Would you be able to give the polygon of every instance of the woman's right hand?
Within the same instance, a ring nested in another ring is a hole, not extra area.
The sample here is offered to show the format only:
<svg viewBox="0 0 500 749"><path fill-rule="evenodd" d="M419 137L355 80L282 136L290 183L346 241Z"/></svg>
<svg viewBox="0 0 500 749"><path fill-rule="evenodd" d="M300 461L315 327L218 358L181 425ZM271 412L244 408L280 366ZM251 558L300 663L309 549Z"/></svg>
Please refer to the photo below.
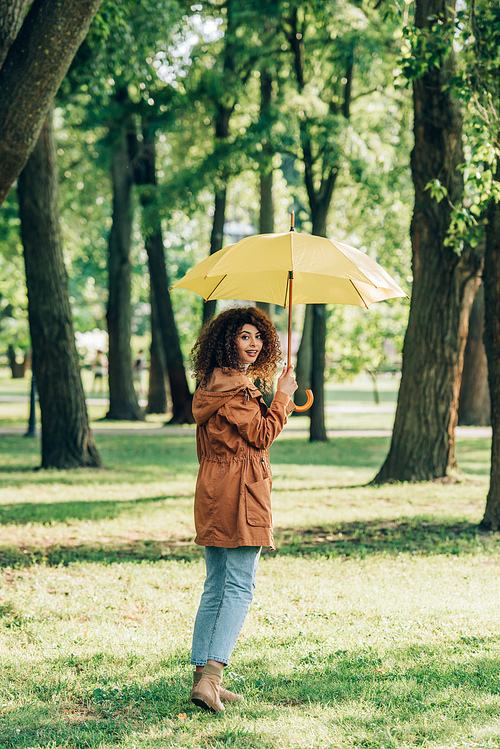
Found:
<svg viewBox="0 0 500 749"><path fill-rule="evenodd" d="M277 391L281 391L291 397L298 387L298 385L295 378L293 365L290 365L287 370L286 366L285 366L282 373L278 379L277 384Z"/></svg>

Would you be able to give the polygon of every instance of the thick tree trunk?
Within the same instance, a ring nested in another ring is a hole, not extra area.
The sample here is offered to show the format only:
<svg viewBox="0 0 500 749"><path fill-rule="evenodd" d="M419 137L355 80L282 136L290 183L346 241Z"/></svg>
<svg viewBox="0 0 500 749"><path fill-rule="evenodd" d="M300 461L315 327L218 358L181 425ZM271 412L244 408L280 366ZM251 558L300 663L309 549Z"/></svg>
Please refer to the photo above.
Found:
<svg viewBox="0 0 500 749"><path fill-rule="evenodd" d="M193 423L192 406L192 398L187 380L169 289L169 281L165 259L160 217L155 201L154 194L143 191L141 197L142 204L147 214L148 228L145 234L145 243L148 259L151 283L154 295L156 308L170 386L172 405L172 418L170 423ZM154 188L156 181L155 154L155 142L148 128L143 129L144 146L141 158L141 180L143 184L150 184Z"/></svg>
<svg viewBox="0 0 500 749"><path fill-rule="evenodd" d="M71 318L68 282L62 250L59 222L57 169L51 111L46 119L38 141L19 179L18 184L22 239L24 250L28 295L28 311L33 353L33 369L36 375L42 423L42 468L70 469L84 466L99 467L101 462L88 422L87 412Z"/></svg>
<svg viewBox="0 0 500 749"><path fill-rule="evenodd" d="M126 127L124 125L117 133L112 160L113 210L113 222L109 237L108 250L109 293L107 309L107 320L109 339L108 368L109 386L109 408L106 418L112 420L127 420L138 421L145 420L145 416L139 405L133 381L131 338L131 262L130 257L132 222L132 196L133 172L129 157ZM126 95L118 91L118 97Z"/></svg>
<svg viewBox="0 0 500 749"><path fill-rule="evenodd" d="M491 406L488 382L488 367L484 341L484 288L481 284L471 309L467 341L464 354L464 363L459 396L458 425L464 425L487 426L491 424Z"/></svg>
<svg viewBox="0 0 500 749"><path fill-rule="evenodd" d="M78 48L85 37L91 22L103 0L34 0L13 42L11 37L19 28L19 22L27 4L25 0L3 0L0 9L5 20L1 23L4 35L3 49L8 51L0 71L0 197L1 205L32 151L48 110Z"/></svg>
<svg viewBox="0 0 500 749"><path fill-rule="evenodd" d="M460 255L444 244L450 222L451 204L459 204L462 198L463 186L461 173L456 167L464 161L462 146L462 119L458 104L444 87L455 69L452 51L439 68L431 68L414 83L414 126L415 142L411 162L415 193L415 205L411 228L413 256L413 294L403 352L402 376L390 451L374 481L379 483L390 480L412 481L437 479L446 476L449 470L455 468L455 429L457 422L458 397L470 309L479 283L480 261L466 248ZM416 22L420 28L427 26L436 15L445 18L451 12L443 0L418 0ZM426 184L438 178L448 191L449 200L438 202L430 197Z"/></svg>
<svg viewBox="0 0 500 749"><path fill-rule="evenodd" d="M485 334L484 338L488 363L489 386L491 398L491 412L492 434L490 484L487 498L484 516L481 522L482 528L497 532L500 528L500 205L492 200L489 208L486 235L485 263L483 277L485 300ZM498 161L496 179L500 181L500 161Z"/></svg>

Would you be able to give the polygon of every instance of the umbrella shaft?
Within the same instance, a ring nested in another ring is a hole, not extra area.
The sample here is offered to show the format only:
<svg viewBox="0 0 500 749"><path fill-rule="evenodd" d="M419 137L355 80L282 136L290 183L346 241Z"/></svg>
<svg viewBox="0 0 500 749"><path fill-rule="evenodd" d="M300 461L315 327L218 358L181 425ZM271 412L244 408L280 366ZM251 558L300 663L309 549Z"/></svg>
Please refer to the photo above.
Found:
<svg viewBox="0 0 500 749"><path fill-rule="evenodd" d="M287 359L287 369L291 366L291 355L292 327L292 306L293 284L293 272L289 272L288 285L289 283L288 294L289 317L288 324L288 336Z"/></svg>

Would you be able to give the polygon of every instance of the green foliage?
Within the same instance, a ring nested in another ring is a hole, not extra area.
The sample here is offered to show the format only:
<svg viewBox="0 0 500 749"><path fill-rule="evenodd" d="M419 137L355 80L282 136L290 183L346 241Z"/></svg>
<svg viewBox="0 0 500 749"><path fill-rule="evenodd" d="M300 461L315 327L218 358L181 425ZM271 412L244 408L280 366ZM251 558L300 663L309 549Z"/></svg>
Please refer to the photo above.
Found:
<svg viewBox="0 0 500 749"><path fill-rule="evenodd" d="M403 58L402 72L408 81L414 81L436 68L441 68L452 51L453 18L450 16L451 8L447 8L447 17L429 16L425 19L425 26L421 28L414 25L409 25L404 29Z"/></svg>
<svg viewBox="0 0 500 749"><path fill-rule="evenodd" d="M19 234L19 220L14 192L12 191L0 210L0 357L4 355L9 345L13 346L15 353L19 355L26 353L30 346L27 316L27 303L24 266Z"/></svg>
<svg viewBox="0 0 500 749"><path fill-rule="evenodd" d="M447 11L447 16L443 18L433 16L426 19L424 28L407 25L403 46L403 73L408 81L414 81L434 68L443 66L454 47L457 66L456 74L444 86L462 102L464 119L464 150L467 161L461 166L464 182L463 200L459 204L453 205L446 244L460 252L464 246L479 247L484 239L484 215L489 201L500 199L500 185L494 178L498 149L500 110L500 85L498 80L500 37L500 10L496 3L480 0L480 2L461 4L453 18L451 7ZM436 179L427 185L431 198L439 202L449 197L445 186Z"/></svg>
<svg viewBox="0 0 500 749"><path fill-rule="evenodd" d="M409 305L399 300L392 300L374 305L368 310L355 307L348 308L332 307L328 322L328 375L338 381L351 380L361 373L366 372L375 382L379 375L400 371L402 350Z"/></svg>

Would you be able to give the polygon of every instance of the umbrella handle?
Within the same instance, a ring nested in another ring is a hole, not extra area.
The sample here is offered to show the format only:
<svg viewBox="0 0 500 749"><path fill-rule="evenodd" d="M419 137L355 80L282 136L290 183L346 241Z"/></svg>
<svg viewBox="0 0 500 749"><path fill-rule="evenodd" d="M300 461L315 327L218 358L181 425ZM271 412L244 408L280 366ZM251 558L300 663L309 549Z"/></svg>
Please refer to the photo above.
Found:
<svg viewBox="0 0 500 749"><path fill-rule="evenodd" d="M301 406L298 406L294 404L295 405L295 409L293 409L297 412L303 412L307 410L312 406L314 399L314 397L312 391L308 389L307 391L306 389L307 400L305 404Z"/></svg>

